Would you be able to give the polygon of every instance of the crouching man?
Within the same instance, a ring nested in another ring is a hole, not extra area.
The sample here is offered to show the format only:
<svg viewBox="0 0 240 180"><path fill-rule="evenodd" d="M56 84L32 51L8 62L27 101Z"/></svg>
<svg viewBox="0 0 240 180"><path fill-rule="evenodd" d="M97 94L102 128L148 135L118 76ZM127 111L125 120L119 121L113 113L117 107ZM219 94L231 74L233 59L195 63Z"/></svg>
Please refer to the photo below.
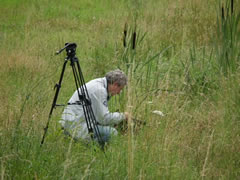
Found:
<svg viewBox="0 0 240 180"><path fill-rule="evenodd" d="M98 126L99 132L104 142L108 142L113 135L117 135L118 133L116 129L113 126L123 121L128 119L128 112L123 113L115 112L109 112L108 106L108 102L111 97L116 95L120 93L123 88L127 85L127 77L122 71L118 70L113 71L109 72L103 78L99 78L92 80L86 84L89 96L91 100L93 112L95 116ZM76 140L80 139L84 140L89 141L91 138L88 132L87 123L86 123L82 105L74 104L79 101L78 93L76 90L70 99L68 104L72 104L67 106L66 106L63 112L62 117L60 123L65 133L69 135Z"/></svg>

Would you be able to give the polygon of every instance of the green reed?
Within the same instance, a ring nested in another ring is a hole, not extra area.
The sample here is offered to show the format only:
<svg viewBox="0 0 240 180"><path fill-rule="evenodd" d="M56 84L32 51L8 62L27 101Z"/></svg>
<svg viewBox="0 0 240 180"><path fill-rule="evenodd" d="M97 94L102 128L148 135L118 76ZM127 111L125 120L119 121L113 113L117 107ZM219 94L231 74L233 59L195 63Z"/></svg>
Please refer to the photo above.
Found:
<svg viewBox="0 0 240 180"><path fill-rule="evenodd" d="M239 51L240 43L240 31L239 29L240 13L238 8L234 6L235 4L233 0L228 0L224 2L226 3L220 4L221 13L218 14L217 27L216 40L216 57L218 61L220 68L223 72L225 74L227 74L230 70L230 72L234 72L238 69L239 63L239 59L240 55Z"/></svg>

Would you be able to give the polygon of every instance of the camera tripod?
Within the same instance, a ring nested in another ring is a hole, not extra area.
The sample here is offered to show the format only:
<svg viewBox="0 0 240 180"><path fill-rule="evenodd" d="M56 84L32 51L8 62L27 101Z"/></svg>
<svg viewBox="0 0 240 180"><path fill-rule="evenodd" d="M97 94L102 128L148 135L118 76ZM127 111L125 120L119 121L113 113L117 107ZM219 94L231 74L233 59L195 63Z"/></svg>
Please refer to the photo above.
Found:
<svg viewBox="0 0 240 180"><path fill-rule="evenodd" d="M88 91L86 86L79 62L78 58L76 56L75 57L77 44L75 43L66 43L64 48L63 48L56 52L56 55L60 54L62 51L66 49L67 55L65 59L60 77L58 84L55 85L55 90L56 88L55 94L51 108L46 126L44 129L44 133L42 138L41 145L42 146L44 142L46 136L53 110L57 106L62 106L56 104L62 83L62 81L67 62L70 61L70 64L72 68L74 78L79 100L75 103L72 104L68 103L68 105L77 105L75 104L82 106L83 108L84 115L87 126L88 132L93 140L95 136L102 149L104 148L104 141L103 141L98 128L97 123L91 104L91 100L89 97Z"/></svg>

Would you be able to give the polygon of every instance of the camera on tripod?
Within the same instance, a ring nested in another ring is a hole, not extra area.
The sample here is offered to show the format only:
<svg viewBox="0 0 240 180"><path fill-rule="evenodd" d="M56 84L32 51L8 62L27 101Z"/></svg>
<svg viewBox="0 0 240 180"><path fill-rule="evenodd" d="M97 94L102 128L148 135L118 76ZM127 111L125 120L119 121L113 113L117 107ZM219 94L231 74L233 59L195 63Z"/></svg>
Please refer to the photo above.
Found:
<svg viewBox="0 0 240 180"><path fill-rule="evenodd" d="M76 49L77 45L76 43L67 43L65 44L66 48L67 56L70 57L74 57L76 53Z"/></svg>
<svg viewBox="0 0 240 180"><path fill-rule="evenodd" d="M96 119L93 110L91 106L91 102L85 82L79 62L78 58L76 56L75 57L77 44L75 43L65 43L65 47L56 52L56 55L60 54L62 51L66 49L67 55L65 59L60 77L59 82L55 85L56 89L55 95L53 99L52 105L46 126L44 129L44 133L42 138L41 145L41 147L44 142L44 141L49 125L53 110L56 106L60 106L57 103L58 96L61 86L67 62L69 62L70 61L72 69L76 87L78 94L79 101L75 103L69 104L68 102L68 105L77 105L75 104L82 106L84 112L85 120L87 125L88 131L88 132L93 140L96 137L103 151L104 147L104 143L105 144L102 138L98 128ZM93 134L94 131L94 136Z"/></svg>
<svg viewBox="0 0 240 180"><path fill-rule="evenodd" d="M76 53L76 49L77 45L76 43L65 43L65 47L56 52L56 55L60 54L64 49L66 49L67 55L67 57L71 58L75 57Z"/></svg>

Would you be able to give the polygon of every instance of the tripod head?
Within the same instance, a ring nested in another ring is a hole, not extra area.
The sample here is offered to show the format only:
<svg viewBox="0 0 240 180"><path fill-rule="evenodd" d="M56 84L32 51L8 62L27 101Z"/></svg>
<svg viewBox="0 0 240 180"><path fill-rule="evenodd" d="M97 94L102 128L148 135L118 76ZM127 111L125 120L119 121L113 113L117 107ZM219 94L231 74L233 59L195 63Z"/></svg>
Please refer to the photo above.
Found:
<svg viewBox="0 0 240 180"><path fill-rule="evenodd" d="M69 59L70 58L74 58L75 57L77 44L75 43L65 43L65 47L56 52L56 55L60 54L65 48L67 53L67 58Z"/></svg>

